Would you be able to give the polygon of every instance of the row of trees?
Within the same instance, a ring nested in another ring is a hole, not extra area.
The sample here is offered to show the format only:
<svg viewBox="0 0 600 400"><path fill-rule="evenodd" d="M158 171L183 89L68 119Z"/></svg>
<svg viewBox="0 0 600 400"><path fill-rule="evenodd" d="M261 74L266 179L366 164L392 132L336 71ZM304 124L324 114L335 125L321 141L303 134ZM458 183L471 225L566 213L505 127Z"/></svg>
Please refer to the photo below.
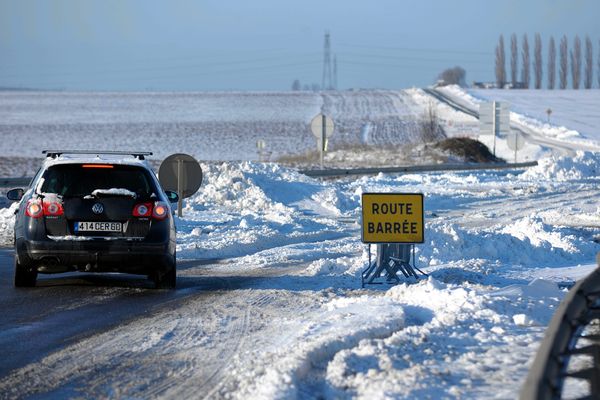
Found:
<svg viewBox="0 0 600 400"><path fill-rule="evenodd" d="M530 72L531 68L529 43L527 34L523 35L521 42L521 59L520 77L518 77L518 66L519 62L518 41L516 34L512 34L510 38L510 79L507 78L504 37L500 35L495 54L495 76L498 87L504 87L509 83L514 88L529 88L532 83L535 89L541 89L543 84L542 38L538 32L534 37L533 64L533 82L531 82ZM586 34L585 43L584 59L582 64L582 43L579 36L575 36L571 50L569 51L567 37L563 35L560 41L558 49L559 53L558 70L558 88L567 89L570 63L572 89L579 89L582 82L585 89L590 89L593 84L593 47L591 39ZM547 89L556 89L556 58L557 54L555 40L551 35L548 43L547 62ZM599 53L597 62L598 70L597 75L598 83L600 87L600 40L599 42Z"/></svg>

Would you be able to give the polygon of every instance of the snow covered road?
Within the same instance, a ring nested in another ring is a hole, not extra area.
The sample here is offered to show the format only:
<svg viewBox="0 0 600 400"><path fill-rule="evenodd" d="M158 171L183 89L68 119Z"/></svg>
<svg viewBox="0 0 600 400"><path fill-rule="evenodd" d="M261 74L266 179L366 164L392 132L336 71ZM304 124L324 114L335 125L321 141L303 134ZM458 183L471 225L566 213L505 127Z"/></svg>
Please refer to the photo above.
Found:
<svg viewBox="0 0 600 400"><path fill-rule="evenodd" d="M444 397L515 398L551 316L567 288L592 269L600 235L600 158L595 154L579 152L575 158L542 159L537 167L526 170L387 175L348 180L320 182L274 164L234 163L203 165L206 180L199 193L186 202L184 218L178 219L178 289L174 292L152 290L149 281L133 276L105 275L76 275L41 277L37 288L23 291L12 288L10 251L0 251L0 346L4 358L0 370L0 398L44 397L229 398L350 398L439 398ZM421 192L425 193L426 243L417 247L417 265L430 275L418 283L360 288L360 273L368 259L359 235L360 195L364 192ZM4 245L10 244L12 208L0 210Z"/></svg>

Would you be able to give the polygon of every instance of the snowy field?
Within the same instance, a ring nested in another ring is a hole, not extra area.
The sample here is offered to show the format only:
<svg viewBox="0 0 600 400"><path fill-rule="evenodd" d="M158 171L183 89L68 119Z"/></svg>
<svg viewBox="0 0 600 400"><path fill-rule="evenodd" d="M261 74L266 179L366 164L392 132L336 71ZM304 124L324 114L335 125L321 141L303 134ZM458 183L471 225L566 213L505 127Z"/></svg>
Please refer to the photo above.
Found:
<svg viewBox="0 0 600 400"><path fill-rule="evenodd" d="M553 156L551 149L538 147L527 154L541 156L538 166L525 170L365 176L354 180L315 180L273 163L238 162L202 163L206 178L199 192L185 202L184 217L178 220L178 290L174 297L164 296L161 305L120 323L51 347L47 354L0 375L0 397L101 398L314 398L516 398L550 318L569 286L595 268L594 260L600 246L600 153L573 151L574 156ZM296 94L304 106L297 110L292 96L272 95L283 104L281 112L266 114L263 101L248 94L258 111L231 110L228 104L236 95L224 95L221 111L191 94L174 103L166 123L158 111L171 103L157 95L151 108L145 102L153 96L132 94L125 111L122 94L98 94L106 108L103 114L88 103L91 95L72 94L77 113L47 93L40 105L27 93L1 94L3 149L13 155L37 156L62 131L80 147L96 146L109 140L137 147L144 141L160 155L180 150L219 159L227 158L207 141L196 147L186 144L187 134L199 138L195 127L205 126L192 111L182 111L185 103L212 109L205 114L208 122L224 118L224 126L248 129L254 136L237 146L221 141L241 156L253 146L264 121L294 120L298 128L324 105L353 116L343 123L359 142L361 124L381 117L381 126L369 140L398 140L387 133L401 131L410 137L409 121L431 101L419 89L399 92L367 92L363 98L352 92L340 94ZM367 247L360 242L360 200L362 192L421 192L425 194L425 243L416 247L417 266L430 276L417 282L360 288L360 272L367 266ZM62 306L70 313L91 305L102 310L116 302L126 308L156 293L139 285L133 288L107 285L93 288L83 301ZM0 210L0 243L11 245L14 205ZM473 120L440 105L436 106L446 126L473 126ZM46 326L43 320L1 332L0 343ZM163 121L177 140L163 147L160 134L142 135L144 125L158 127ZM119 136L114 129L131 126L134 136ZM565 143L579 143L582 134L561 137ZM50 129L40 142L29 141L38 133ZM257 114L261 114L260 125L245 126ZM312 146L312 137L307 133L305 146ZM87 292L87 286L65 288ZM106 128L109 136L93 134ZM27 111L31 101L37 111Z"/></svg>
<svg viewBox="0 0 600 400"><path fill-rule="evenodd" d="M4 157L39 157L42 149L66 146L74 149L153 150L158 159L163 159L171 153L184 151L201 160L258 160L257 141L264 140L271 159L288 154L297 154L316 149L316 142L309 128L310 120L321 111L330 115L336 123L336 131L330 142L331 149L344 145L365 144L374 145L407 144L421 141L417 123L432 100L418 88L400 91L366 90L365 91L244 93L231 92L201 93L101 93L37 92L0 92L0 154ZM463 116L448 109L446 113L459 122Z"/></svg>
<svg viewBox="0 0 600 400"><path fill-rule="evenodd" d="M598 110L600 102L600 90L482 90L471 89L467 92L479 99L502 101L510 103L512 112L544 122L548 121L546 110L551 109L550 124L557 127L566 127L579 133L586 138L600 141L600 114Z"/></svg>
<svg viewBox="0 0 600 400"><path fill-rule="evenodd" d="M526 134L524 148L519 151L520 160L536 160L545 156L549 153L573 156L576 150L600 152L600 134L598 130L598 117L595 112L600 104L600 91L596 90L583 91L511 90L466 90L455 85L443 87L437 89L458 103L473 111L478 112L480 103L494 100L508 102L511 110L510 119L512 128L517 127ZM506 143L506 132L501 132L498 147L498 152L504 159L511 159L511 152ZM488 146L492 146L493 136L479 136L480 140ZM549 107L553 108L553 116L548 124L545 111Z"/></svg>

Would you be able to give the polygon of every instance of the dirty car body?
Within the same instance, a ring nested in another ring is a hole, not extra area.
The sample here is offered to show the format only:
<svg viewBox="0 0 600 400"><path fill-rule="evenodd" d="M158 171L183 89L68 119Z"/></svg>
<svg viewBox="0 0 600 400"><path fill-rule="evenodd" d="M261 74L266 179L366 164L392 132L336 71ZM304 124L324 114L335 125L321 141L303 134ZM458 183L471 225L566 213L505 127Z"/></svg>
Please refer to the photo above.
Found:
<svg viewBox="0 0 600 400"><path fill-rule="evenodd" d="M80 154L70 155L59 152L49 152L48 156L26 191L16 189L8 193L10 199L20 201L15 222L15 286L34 286L38 273L59 273L73 271L98 272L117 272L147 275L160 288L174 288L176 281L176 233L170 202L178 196L174 192L164 193L153 171L143 157L151 153L97 155L93 157Z"/></svg>

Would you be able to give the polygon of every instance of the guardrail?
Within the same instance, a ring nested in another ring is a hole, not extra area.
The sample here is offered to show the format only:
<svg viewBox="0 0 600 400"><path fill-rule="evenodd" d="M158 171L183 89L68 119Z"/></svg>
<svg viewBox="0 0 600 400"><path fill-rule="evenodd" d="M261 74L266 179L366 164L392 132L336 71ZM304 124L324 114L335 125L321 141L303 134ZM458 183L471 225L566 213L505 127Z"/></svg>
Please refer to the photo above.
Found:
<svg viewBox="0 0 600 400"><path fill-rule="evenodd" d="M596 269L587 277L576 284L569 292L559 306L548 327L520 395L520 400L547 399L561 399L563 384L567 378L582 379L588 381L591 394L584 398L594 399L600 398L600 334L589 334L583 335L583 328L590 324L591 320L600 319L600 269ZM591 357L593 361L592 365L579 370L568 369L570 357L576 355L585 355ZM578 345L579 339L586 339L587 344ZM600 252L596 260L600 267Z"/></svg>
<svg viewBox="0 0 600 400"><path fill-rule="evenodd" d="M28 187L32 179L32 177L7 177L3 178L0 178L0 187Z"/></svg>
<svg viewBox="0 0 600 400"><path fill-rule="evenodd" d="M492 163L470 164L440 164L393 167L366 168L348 169L335 169L313 170L300 170L299 172L305 175L313 177L331 177L357 175L369 175L381 173L405 173L426 172L449 171L478 170L489 170L514 169L530 167L538 165L536 160L531 162L513 163Z"/></svg>
<svg viewBox="0 0 600 400"><path fill-rule="evenodd" d="M302 174L313 177L330 177L360 175L372 175L380 173L407 173L426 172L449 171L476 170L489 170L516 169L530 167L538 165L537 160L532 162L512 163L492 163L470 164L439 164L410 166L388 167L363 168L351 169L335 169L313 170L298 170ZM33 177L8 177L0 178L0 187L27 187L31 181Z"/></svg>

